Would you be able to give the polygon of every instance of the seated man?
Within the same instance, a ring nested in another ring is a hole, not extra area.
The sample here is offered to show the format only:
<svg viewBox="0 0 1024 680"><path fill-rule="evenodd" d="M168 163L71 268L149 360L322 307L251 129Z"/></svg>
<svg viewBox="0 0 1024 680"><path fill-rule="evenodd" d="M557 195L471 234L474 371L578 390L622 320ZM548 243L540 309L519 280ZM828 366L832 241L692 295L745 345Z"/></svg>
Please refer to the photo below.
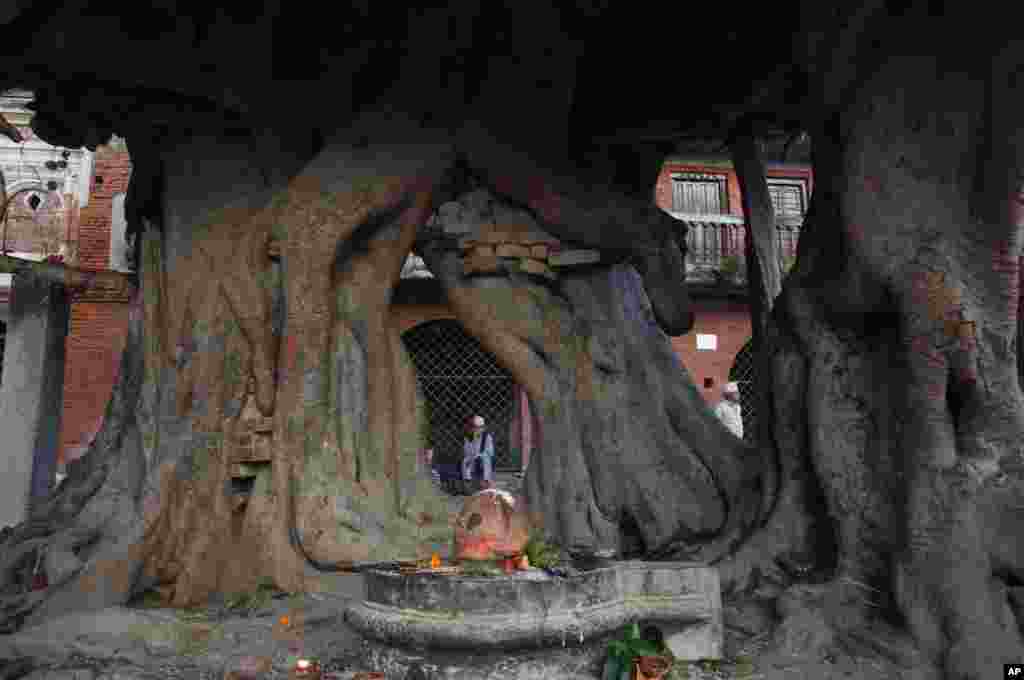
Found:
<svg viewBox="0 0 1024 680"><path fill-rule="evenodd" d="M476 414L467 420L466 435L464 441L462 465L462 476L467 493L472 493L479 488L486 488L493 486L493 465L494 451L493 436L486 431L484 418ZM479 482L478 488L471 488L477 486L472 482Z"/></svg>

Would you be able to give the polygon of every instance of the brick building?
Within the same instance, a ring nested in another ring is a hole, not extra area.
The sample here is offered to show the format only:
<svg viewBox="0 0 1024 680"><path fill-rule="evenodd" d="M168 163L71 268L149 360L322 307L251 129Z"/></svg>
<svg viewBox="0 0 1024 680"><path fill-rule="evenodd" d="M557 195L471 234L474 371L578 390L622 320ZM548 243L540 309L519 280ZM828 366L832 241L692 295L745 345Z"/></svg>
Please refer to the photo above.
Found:
<svg viewBox="0 0 1024 680"><path fill-rule="evenodd" d="M746 420L754 416L751 385L753 378L748 343L752 335L747 301L744 220L739 183L729 157L696 146L669 158L664 163L655 187L656 205L686 224L688 253L686 258L688 289L694 304L695 326L691 333L673 340L674 347L705 400L713 406L720 398L722 385L730 380L739 382ZM791 149L794 161L786 163L779 161L785 154L777 146L763 145L767 179L775 213L778 242L783 268L787 269L795 257L797 240L813 187L813 175L809 161L809 147L804 138ZM749 421L744 428L746 434L755 432Z"/></svg>
<svg viewBox="0 0 1024 680"><path fill-rule="evenodd" d="M65 149L51 146L36 137L29 126L31 112L23 106L32 99L31 92L9 92L0 97L0 109L24 138L20 144L0 136L0 192L8 206L3 222L3 249L8 255L35 260L58 254L65 262L87 270L115 269L129 271L124 238L124 198L131 169L128 151L119 139L93 152L83 149ZM82 454L98 429L116 376L127 330L127 299L102 299L87 291L72 294L66 348L63 404L58 460L64 463ZM6 323L11 285L11 275L0 275L0 331Z"/></svg>

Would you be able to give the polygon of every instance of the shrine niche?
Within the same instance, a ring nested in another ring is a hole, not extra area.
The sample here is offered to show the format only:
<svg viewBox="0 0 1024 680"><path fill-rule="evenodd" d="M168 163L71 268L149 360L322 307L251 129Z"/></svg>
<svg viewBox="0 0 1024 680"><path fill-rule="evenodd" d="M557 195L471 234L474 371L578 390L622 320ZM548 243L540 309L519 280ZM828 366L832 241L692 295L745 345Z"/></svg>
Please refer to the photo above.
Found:
<svg viewBox="0 0 1024 680"><path fill-rule="evenodd" d="M257 475L273 462L273 419L261 414L255 404L255 378L249 378L244 405L230 445L228 456L233 497L233 511L237 513L246 509Z"/></svg>
<svg viewBox="0 0 1024 680"><path fill-rule="evenodd" d="M416 378L427 408L429 445L433 448L435 461L453 470L461 462L466 419L470 415L479 415L485 418L487 430L494 438L495 456L495 469L500 471L519 470L521 461L516 456L521 445L511 439L514 411L515 382L511 374L485 349L454 320L438 320L418 325L402 334L402 342L409 353L416 370Z"/></svg>

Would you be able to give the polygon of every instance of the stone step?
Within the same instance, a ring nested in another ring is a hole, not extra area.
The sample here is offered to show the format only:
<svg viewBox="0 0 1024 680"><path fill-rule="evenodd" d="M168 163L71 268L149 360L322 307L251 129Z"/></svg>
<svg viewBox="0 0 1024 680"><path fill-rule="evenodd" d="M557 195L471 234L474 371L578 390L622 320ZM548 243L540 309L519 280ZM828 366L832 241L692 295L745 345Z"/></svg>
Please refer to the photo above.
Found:
<svg viewBox="0 0 1024 680"><path fill-rule="evenodd" d="M601 258L600 252L596 250L581 250L568 250L549 256L548 261L551 266L562 267L599 262Z"/></svg>

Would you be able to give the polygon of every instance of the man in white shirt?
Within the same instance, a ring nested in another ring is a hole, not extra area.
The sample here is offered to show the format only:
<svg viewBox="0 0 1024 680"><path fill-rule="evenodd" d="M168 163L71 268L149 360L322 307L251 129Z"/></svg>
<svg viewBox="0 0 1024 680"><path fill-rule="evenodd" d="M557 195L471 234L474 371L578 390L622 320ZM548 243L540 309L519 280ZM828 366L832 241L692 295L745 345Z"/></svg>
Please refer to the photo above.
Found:
<svg viewBox="0 0 1024 680"><path fill-rule="evenodd" d="M467 431L464 443L462 466L463 479L468 482L474 479L474 469L476 462L480 460L481 477L480 481L484 487L489 486L493 481L493 467L494 451L493 436L485 430L485 422L482 416L476 415L467 420Z"/></svg>
<svg viewBox="0 0 1024 680"><path fill-rule="evenodd" d="M737 383L730 382L723 385L723 399L715 406L714 413L729 430L738 438L743 439L742 409L740 402L740 396Z"/></svg>

